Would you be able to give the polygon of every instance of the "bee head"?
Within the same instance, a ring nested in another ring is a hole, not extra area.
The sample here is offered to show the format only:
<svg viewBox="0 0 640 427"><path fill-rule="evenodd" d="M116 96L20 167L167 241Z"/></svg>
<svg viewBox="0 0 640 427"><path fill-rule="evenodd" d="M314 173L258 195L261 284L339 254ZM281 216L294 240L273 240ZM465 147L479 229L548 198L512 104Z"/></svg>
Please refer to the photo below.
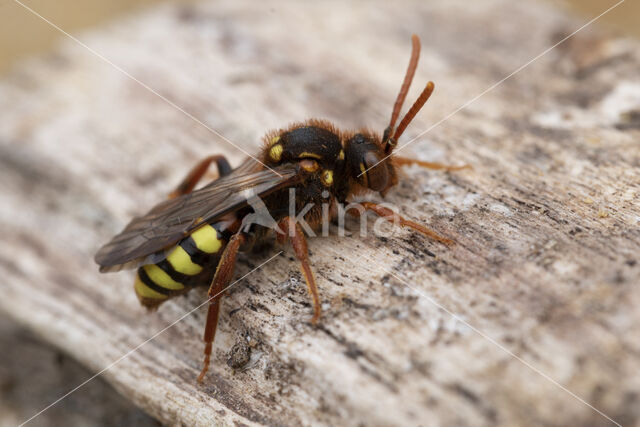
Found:
<svg viewBox="0 0 640 427"><path fill-rule="evenodd" d="M345 141L345 152L350 175L360 184L372 190L383 193L397 182L395 169L391 161L391 157L399 139L407 127L429 98L435 88L433 82L428 82L420 95L396 127L396 123L412 81L418 63L420 47L419 38L414 34L412 38L412 52L409 64L403 83L396 99L389 124L385 130L382 139L377 138L365 132L358 132Z"/></svg>
<svg viewBox="0 0 640 427"><path fill-rule="evenodd" d="M347 165L349 175L361 185L371 190L383 193L386 189L395 184L396 176L394 168L391 162L387 157L381 144L377 142L375 137L360 131L349 138L345 142L345 154Z"/></svg>

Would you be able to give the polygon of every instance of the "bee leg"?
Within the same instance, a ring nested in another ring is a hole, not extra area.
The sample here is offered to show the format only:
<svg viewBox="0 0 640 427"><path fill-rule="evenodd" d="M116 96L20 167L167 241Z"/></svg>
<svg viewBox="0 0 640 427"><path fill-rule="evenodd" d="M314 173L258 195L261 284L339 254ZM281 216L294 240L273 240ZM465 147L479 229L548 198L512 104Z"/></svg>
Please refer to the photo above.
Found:
<svg viewBox="0 0 640 427"><path fill-rule="evenodd" d="M287 217L277 223L282 233L277 232L277 239L279 243L285 243L288 236L297 258L301 264L301 270L305 279L307 286L313 302L314 314L311 321L314 326L317 323L321 315L321 305L315 280L309 263L307 242L301 227L293 218Z"/></svg>
<svg viewBox="0 0 640 427"><path fill-rule="evenodd" d="M183 180L171 194L170 192L169 199L174 198L184 194L190 193L207 171L211 163L215 161L217 166L219 176L221 177L229 174L232 169L226 158L222 155L212 155L205 158L195 165Z"/></svg>
<svg viewBox="0 0 640 427"><path fill-rule="evenodd" d="M367 210L372 211L382 218L392 223L411 228L437 241L447 245L455 243L451 240L439 235L435 232L418 223L408 220L397 214L390 209L370 202L361 202L361 205Z"/></svg>
<svg viewBox="0 0 640 427"><path fill-rule="evenodd" d="M410 158L403 157L399 156L394 156L392 157L394 165L398 166L409 165L415 164L429 169L440 170L455 171L465 169L471 169L472 167L467 164L459 166L454 166L431 162L422 161Z"/></svg>
<svg viewBox="0 0 640 427"><path fill-rule="evenodd" d="M198 382L202 382L209 367L213 341L214 341L219 315L220 302L222 294L232 278L236 261L236 257L241 244L245 242L246 238L244 234L236 233L230 239L224 250L221 258L219 262L211 285L208 292L209 303L206 323L204 337L205 346L203 367L198 377Z"/></svg>

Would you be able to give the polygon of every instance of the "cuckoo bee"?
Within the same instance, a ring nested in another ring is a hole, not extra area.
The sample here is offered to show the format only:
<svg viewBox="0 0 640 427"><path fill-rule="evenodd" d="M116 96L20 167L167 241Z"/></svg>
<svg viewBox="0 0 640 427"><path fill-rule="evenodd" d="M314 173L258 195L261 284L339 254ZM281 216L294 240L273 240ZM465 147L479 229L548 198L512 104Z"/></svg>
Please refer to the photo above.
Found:
<svg viewBox="0 0 640 427"><path fill-rule="evenodd" d="M352 201L354 197L367 192L377 192L383 195L398 182L398 166L415 164L432 169L455 170L465 167L455 167L391 155L398 139L432 93L435 86L430 81L396 128L396 123L418 63L420 43L416 35L412 36L412 55L387 128L381 136L367 130L341 131L327 121L309 120L266 134L263 148L257 157L261 162L249 159L234 169L222 155L209 156L198 163L165 201L155 206L145 215L133 219L124 230L99 250L94 258L103 273L127 268L137 268L134 289L142 305L152 310L172 297L184 294L195 286L208 286L209 305L204 334L204 363L197 381L202 381L208 369L219 315L221 294L232 279L238 252L251 248L253 244L275 239L282 244L289 240L298 260L313 302L312 323L316 324L321 314L321 304L308 256L306 239L302 227L289 212L289 190L295 189L295 206L298 211L311 203L312 207L304 216L304 220L313 227L321 224L321 205L328 200L331 206ZM421 225L404 218L389 209L371 202L362 202L362 214L368 210L393 223L409 227L446 245L452 242ZM249 200L258 196L268 210L276 226L268 227L243 221L255 211ZM216 164L219 177L202 188L194 189L212 163Z"/></svg>

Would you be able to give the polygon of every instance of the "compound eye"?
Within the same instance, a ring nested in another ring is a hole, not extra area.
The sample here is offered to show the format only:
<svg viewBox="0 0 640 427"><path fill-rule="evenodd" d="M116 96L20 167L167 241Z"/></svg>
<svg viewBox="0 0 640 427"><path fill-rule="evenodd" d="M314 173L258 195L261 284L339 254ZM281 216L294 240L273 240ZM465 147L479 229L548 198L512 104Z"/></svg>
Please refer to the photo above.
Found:
<svg viewBox="0 0 640 427"><path fill-rule="evenodd" d="M366 177L366 184L372 191L382 191L388 186L389 176L387 166L384 161L382 163L374 152L368 151L364 157L363 168L366 172L363 173L363 177Z"/></svg>
<svg viewBox="0 0 640 427"><path fill-rule="evenodd" d="M319 164L314 160L306 159L302 159L299 163L302 169L308 172L316 172L319 168Z"/></svg>

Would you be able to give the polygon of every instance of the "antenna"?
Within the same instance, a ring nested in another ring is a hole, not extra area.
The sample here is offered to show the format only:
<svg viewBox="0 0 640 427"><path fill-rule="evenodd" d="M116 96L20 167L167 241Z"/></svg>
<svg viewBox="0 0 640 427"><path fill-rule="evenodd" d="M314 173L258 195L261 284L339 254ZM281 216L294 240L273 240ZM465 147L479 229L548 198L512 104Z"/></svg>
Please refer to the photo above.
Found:
<svg viewBox="0 0 640 427"><path fill-rule="evenodd" d="M397 141L400 137L406 128L424 105L431 95L434 89L434 82L429 81L424 89L418 98L414 103L410 109L406 114L401 121L394 134L389 140Z"/></svg>
<svg viewBox="0 0 640 427"><path fill-rule="evenodd" d="M409 89L417 67L420 53L420 41L417 35L413 34L412 37L412 51L410 61L401 87L395 102L389 125L384 132L383 143L386 143L385 151L390 151L391 146L395 145L395 141L390 141L390 137L393 135L395 125Z"/></svg>
<svg viewBox="0 0 640 427"><path fill-rule="evenodd" d="M414 33L412 36L412 52L411 57L404 80L394 106L389 126L385 130L383 136L383 141L385 154L389 155L396 145L397 141L410 123L424 105L431 95L434 89L434 83L429 81L416 101L405 115L396 129L394 127L409 89L418 63L420 48L420 40Z"/></svg>

